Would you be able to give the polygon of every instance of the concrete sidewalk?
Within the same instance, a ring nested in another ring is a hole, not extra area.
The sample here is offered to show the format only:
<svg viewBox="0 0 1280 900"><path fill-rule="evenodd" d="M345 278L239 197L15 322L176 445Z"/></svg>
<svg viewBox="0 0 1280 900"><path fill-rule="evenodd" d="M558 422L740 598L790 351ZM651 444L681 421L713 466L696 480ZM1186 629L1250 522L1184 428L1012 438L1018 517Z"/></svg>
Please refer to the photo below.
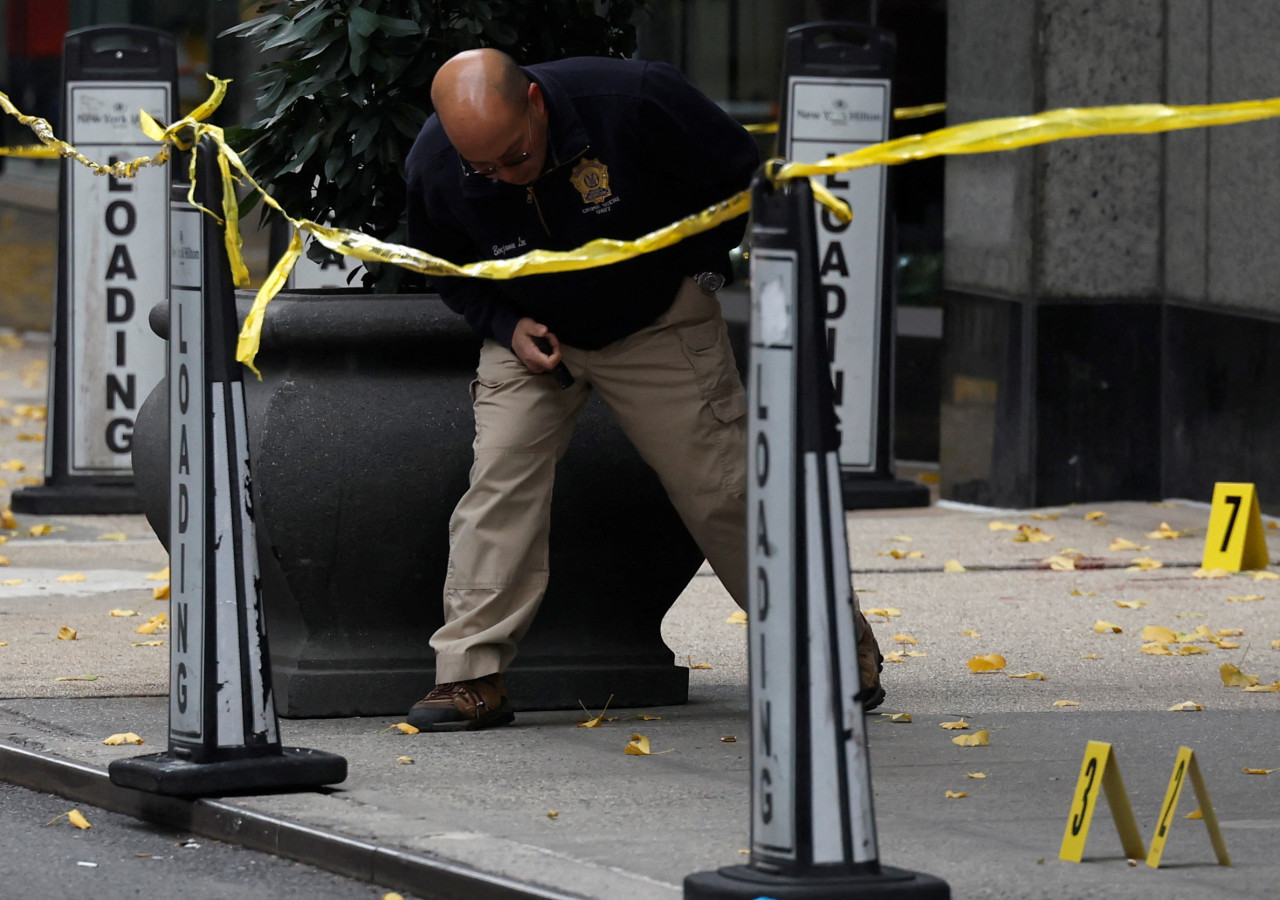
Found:
<svg viewBox="0 0 1280 900"><path fill-rule="evenodd" d="M1280 769L1280 693L1247 693L1223 686L1218 667L1229 661L1266 683L1280 680L1280 583L1240 575L1214 580L1193 577L1201 556L1208 508L1176 501L1167 505L1124 503L1017 512L936 505L928 509L856 512L847 517L854 579L885 650L904 654L884 667L888 701L868 722L881 860L946 879L956 897L1275 897L1280 895L1280 772L1248 776L1242 769ZM136 625L168 607L151 596L167 557L141 517L20 517L2 551L10 563L0 574L0 733L0 777L365 878L412 896L676 898L685 875L749 860L749 754L744 627L725 621L736 608L712 574L699 574L665 619L664 634L678 661L711 666L692 669L690 703L679 707L620 711L600 728L581 729L573 712L520 713L513 726L475 734L403 735L388 729L398 718L280 721L284 743L341 753L351 763L347 782L325 791L186 802L115 788L104 777L110 761L166 748L167 647L137 646ZM1149 842L1179 745L1195 749L1235 864L1218 867L1203 823L1182 818L1197 806L1190 788L1183 793L1160 870L1126 864L1104 803L1094 819L1084 864L1056 859L1086 743L1090 739L1112 742L1144 839ZM0 346L0 398L12 404L44 403L39 362L48 345ZM1240 629L1232 650L1201 639L1196 656L1152 656L1139 651L1147 624L1182 631ZM39 428L0 407L0 459L24 460L28 474L40 472L42 444L18 438ZM990 732L989 747L958 747L940 723L961 719ZM1005 671L974 675L965 662L993 652L1008 659ZM1020 543L992 523L1038 527L1052 539ZM1053 572L1043 560L1068 549L1083 555L1078 570ZM639 758L622 752L633 732L649 736L655 755ZM103 737L128 730L144 737L145 746L105 747ZM1147 538L1163 524L1192 534L1175 539ZM1129 572L1136 557L1155 558L1163 568ZM1201 712L1168 711L1188 699L1204 706ZM1116 537L1147 549L1112 551ZM74 642L55 638L62 625L79 632ZM1094 631L1099 619L1120 626L1121 633ZM944 572L952 558L969 570ZM1036 671L1044 681L1008 677ZM909 724L886 715L909 712Z"/></svg>

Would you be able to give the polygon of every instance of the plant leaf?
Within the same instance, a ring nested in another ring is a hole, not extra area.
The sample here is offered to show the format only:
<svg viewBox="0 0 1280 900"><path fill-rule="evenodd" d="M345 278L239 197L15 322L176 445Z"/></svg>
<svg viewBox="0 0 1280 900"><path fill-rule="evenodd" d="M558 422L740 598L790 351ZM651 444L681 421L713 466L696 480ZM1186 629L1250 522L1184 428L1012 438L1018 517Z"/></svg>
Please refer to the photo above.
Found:
<svg viewBox="0 0 1280 900"><path fill-rule="evenodd" d="M1005 668L1006 662L1005 658L997 654L988 654L986 655L976 656L970 659L967 664L971 672L976 673L995 671Z"/></svg>
<svg viewBox="0 0 1280 900"><path fill-rule="evenodd" d="M978 731L971 735L964 735L952 738L952 742L959 746L988 746L990 737L988 730L984 729Z"/></svg>
<svg viewBox="0 0 1280 900"><path fill-rule="evenodd" d="M631 739L624 749L624 753L631 755L651 755L650 742L647 737L639 734L632 734Z"/></svg>

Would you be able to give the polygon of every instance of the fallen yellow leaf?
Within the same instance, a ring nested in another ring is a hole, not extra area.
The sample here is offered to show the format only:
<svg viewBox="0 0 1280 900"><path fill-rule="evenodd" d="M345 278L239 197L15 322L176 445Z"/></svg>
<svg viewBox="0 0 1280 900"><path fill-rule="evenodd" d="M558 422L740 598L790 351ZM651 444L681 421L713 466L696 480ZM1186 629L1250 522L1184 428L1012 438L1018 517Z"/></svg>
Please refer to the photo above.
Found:
<svg viewBox="0 0 1280 900"><path fill-rule="evenodd" d="M650 742L648 738L642 735L637 734L633 734L630 741L624 749L624 753L631 755L651 755Z"/></svg>
<svg viewBox="0 0 1280 900"><path fill-rule="evenodd" d="M1191 531L1179 531L1171 528L1167 522L1162 522L1157 530L1147 533L1146 537L1153 539L1174 539L1190 535Z"/></svg>
<svg viewBox="0 0 1280 900"><path fill-rule="evenodd" d="M1097 596L1096 592L1083 592L1077 589L1076 589L1071 592L1071 596Z"/></svg>
<svg viewBox="0 0 1280 900"><path fill-rule="evenodd" d="M1143 600L1126 601L1119 600L1114 601L1116 606L1120 608L1135 609L1143 608L1149 605L1149 601Z"/></svg>
<svg viewBox="0 0 1280 900"><path fill-rule="evenodd" d="M153 600L165 600L170 599L170 591L171 589L169 584L153 588Z"/></svg>
<svg viewBox="0 0 1280 900"><path fill-rule="evenodd" d="M1035 513L1030 516L1034 520L1055 520L1060 518L1062 514Z"/></svg>
<svg viewBox="0 0 1280 900"><path fill-rule="evenodd" d="M1093 660L1097 660L1101 658L1095 654L1089 653L1091 654L1085 654L1081 656L1082 659Z"/></svg>
<svg viewBox="0 0 1280 900"><path fill-rule="evenodd" d="M557 818L560 813L556 810L548 810L547 815L548 818L553 820Z"/></svg>
<svg viewBox="0 0 1280 900"><path fill-rule="evenodd" d="M968 661L967 665L971 672L976 673L995 671L1005 668L1006 662L1005 658L998 654L986 654L988 655L975 656Z"/></svg>
<svg viewBox="0 0 1280 900"><path fill-rule="evenodd" d="M1108 514L1104 511L1093 511L1085 514L1084 519L1087 521L1095 521L1103 518Z"/></svg>
<svg viewBox="0 0 1280 900"><path fill-rule="evenodd" d="M77 640L77 631L66 626L62 626L56 636L60 640Z"/></svg>
<svg viewBox="0 0 1280 900"><path fill-rule="evenodd" d="M1014 542L1025 542L1034 543L1049 542L1054 539L1052 535L1047 534L1037 527L1025 525L1020 525L1012 539Z"/></svg>
<svg viewBox="0 0 1280 900"><path fill-rule="evenodd" d="M28 534L31 536L42 536L50 534L53 530L51 525L46 524L38 524L40 525L31 526L28 530Z"/></svg>
<svg viewBox="0 0 1280 900"><path fill-rule="evenodd" d="M895 550L883 551L877 555L885 556L889 556L895 559L913 559L924 558L924 554L920 551L914 550L907 552Z"/></svg>
<svg viewBox="0 0 1280 900"><path fill-rule="evenodd" d="M712 669L711 665L705 663L693 664L690 654L686 656L688 668L693 669Z"/></svg>
<svg viewBox="0 0 1280 900"><path fill-rule="evenodd" d="M889 540L895 542L904 542L909 543L914 541L913 537L904 535L901 535L890 538Z"/></svg>
<svg viewBox="0 0 1280 900"><path fill-rule="evenodd" d="M951 559L944 562L943 571L947 573L962 573L967 571L966 567L957 560L955 559Z"/></svg>
<svg viewBox="0 0 1280 900"><path fill-rule="evenodd" d="M1132 560L1133 565L1126 568L1126 571L1147 571L1162 568L1163 564L1157 560L1147 557L1140 557Z"/></svg>
<svg viewBox="0 0 1280 900"><path fill-rule="evenodd" d="M748 621L747 613L742 610L737 610L724 621L728 624L746 625Z"/></svg>
<svg viewBox="0 0 1280 900"><path fill-rule="evenodd" d="M1227 628L1223 629L1220 629L1218 633L1221 636L1243 636L1245 633L1243 629L1235 628Z"/></svg>
<svg viewBox="0 0 1280 900"><path fill-rule="evenodd" d="M420 730L414 726L406 722L401 722L392 725L384 729L379 733L386 733L392 731L398 731L402 734L411 735L420 733Z"/></svg>
<svg viewBox="0 0 1280 900"><path fill-rule="evenodd" d="M960 633L962 634L960 635L969 637L978 638L982 637L981 633L980 633L972 629L968 629Z"/></svg>
<svg viewBox="0 0 1280 900"><path fill-rule="evenodd" d="M956 721L945 722L940 723L940 727L947 730L966 730L971 727L970 723L965 722L963 717Z"/></svg>
<svg viewBox="0 0 1280 900"><path fill-rule="evenodd" d="M402 765L411 765L415 764L415 760L411 757L407 756L399 756L396 760L397 764Z"/></svg>
<svg viewBox="0 0 1280 900"><path fill-rule="evenodd" d="M84 582L87 580L86 576L82 573L70 573L64 575L58 576L55 581L60 582L69 583Z"/></svg>
<svg viewBox="0 0 1280 900"><path fill-rule="evenodd" d="M116 746L127 744L141 744L145 742L140 736L132 732L114 734L110 736L102 741L103 745Z"/></svg>
<svg viewBox="0 0 1280 900"><path fill-rule="evenodd" d="M1272 773L1278 769L1266 769L1245 767L1241 770L1246 774L1257 775L1263 775Z"/></svg>
<svg viewBox="0 0 1280 900"><path fill-rule="evenodd" d="M636 713L628 718L634 718L643 721L652 721L661 720L662 716L655 715L644 713Z"/></svg>
<svg viewBox="0 0 1280 900"><path fill-rule="evenodd" d="M1206 654L1210 652L1204 648L1191 645L1180 647L1174 652L1174 655L1187 656L1191 655Z"/></svg>
<svg viewBox="0 0 1280 900"><path fill-rule="evenodd" d="M3 463L0 463L0 469L11 471L22 471L26 469L25 463L18 459L11 459Z"/></svg>
<svg viewBox="0 0 1280 900"><path fill-rule="evenodd" d="M1243 673L1235 664L1225 663L1220 666L1220 677L1225 687L1238 687L1247 688L1258 684L1260 676Z"/></svg>
<svg viewBox="0 0 1280 900"><path fill-rule="evenodd" d="M1220 568L1204 569L1206 568L1198 568L1192 573L1194 578L1201 579L1217 579L1230 577L1231 573L1227 570Z"/></svg>
<svg viewBox="0 0 1280 900"><path fill-rule="evenodd" d="M1280 650L1280 640L1274 640L1270 642L1270 647L1276 650Z"/></svg>
<svg viewBox="0 0 1280 900"><path fill-rule="evenodd" d="M128 539L126 533L116 532L114 533L107 533L99 535L97 539L101 541L124 541Z"/></svg>
<svg viewBox="0 0 1280 900"><path fill-rule="evenodd" d="M1140 652L1150 655L1173 655L1173 651L1164 643L1155 641L1143 644L1140 648Z"/></svg>
<svg viewBox="0 0 1280 900"><path fill-rule="evenodd" d="M86 676L82 676L68 677L70 676L56 677L54 680L58 682L81 681L86 681L90 682L98 680L100 676L94 675L88 675Z"/></svg>
<svg viewBox="0 0 1280 900"><path fill-rule="evenodd" d="M74 826L82 830L88 829L92 827L88 821L77 808L56 817L46 824L52 825L65 817Z"/></svg>
<svg viewBox="0 0 1280 900"><path fill-rule="evenodd" d="M988 776L984 773L980 772L966 772L967 777L974 779L984 779Z"/></svg>
<svg viewBox="0 0 1280 900"><path fill-rule="evenodd" d="M1235 596L1229 596L1225 598L1229 602L1254 602L1266 599L1261 595L1249 594L1251 595Z"/></svg>
<svg viewBox="0 0 1280 900"><path fill-rule="evenodd" d="M952 738L952 742L960 746L989 746L989 730L983 729L971 735L965 735Z"/></svg>
<svg viewBox="0 0 1280 900"><path fill-rule="evenodd" d="M890 714L886 713L881 716L888 718L890 722L911 723L912 721L912 716L908 713Z"/></svg>
<svg viewBox="0 0 1280 900"><path fill-rule="evenodd" d="M1194 701L1189 700L1171 707L1166 711L1203 711L1204 707L1200 704Z"/></svg>
<svg viewBox="0 0 1280 900"><path fill-rule="evenodd" d="M1252 573L1252 577L1254 581L1269 580L1280 580L1280 574L1275 573L1263 570L1259 570Z"/></svg>
<svg viewBox="0 0 1280 900"><path fill-rule="evenodd" d="M146 580L161 581L168 581L170 577L170 570L167 566L163 569L156 572L150 573L146 576Z"/></svg>
<svg viewBox="0 0 1280 900"><path fill-rule="evenodd" d="M1203 813L1201 808L1197 807L1196 809L1186 815L1184 818L1194 820L1199 820L1203 819Z"/></svg>
<svg viewBox="0 0 1280 900"><path fill-rule="evenodd" d="M602 711L598 716L589 719L578 724L577 727L584 728L591 728L600 727L603 723L605 714L614 695L612 693L607 700ZM583 706L584 712L587 710L582 704L580 700L580 706Z"/></svg>
<svg viewBox="0 0 1280 900"><path fill-rule="evenodd" d="M163 646L164 642L161 640L151 640L153 641L131 642L131 646L137 646L154 647Z"/></svg>
<svg viewBox="0 0 1280 900"><path fill-rule="evenodd" d="M912 658L916 658L927 657L928 654L924 652L912 650L913 651L907 651L905 655Z"/></svg>
<svg viewBox="0 0 1280 900"><path fill-rule="evenodd" d="M1177 638L1177 634L1172 630L1161 626L1149 625L1144 628L1141 636L1143 641L1174 642Z"/></svg>
<svg viewBox="0 0 1280 900"><path fill-rule="evenodd" d="M948 790L945 793L945 799L955 799L964 798L969 795L965 792L959 792Z"/></svg>
<svg viewBox="0 0 1280 900"><path fill-rule="evenodd" d="M883 662L899 663L903 663L906 661L902 651L891 651L883 654Z"/></svg>
<svg viewBox="0 0 1280 900"><path fill-rule="evenodd" d="M1123 633L1122 627L1113 623L1108 622L1101 620L1097 620L1092 628L1095 632L1100 634L1109 632L1114 633Z"/></svg>
<svg viewBox="0 0 1280 900"><path fill-rule="evenodd" d="M918 640L910 635L904 634L895 634L892 639L899 643L914 645L918 645Z"/></svg>
<svg viewBox="0 0 1280 900"><path fill-rule="evenodd" d="M1258 684L1245 687L1243 692L1269 692L1280 693L1280 680L1269 684Z"/></svg>
<svg viewBox="0 0 1280 900"><path fill-rule="evenodd" d="M988 526L990 531L1017 531L1019 526L1011 524L996 521L991 521Z"/></svg>
<svg viewBox="0 0 1280 900"><path fill-rule="evenodd" d="M1077 568L1075 559L1060 554L1048 557L1045 561L1051 570L1056 571L1073 571Z"/></svg>
<svg viewBox="0 0 1280 900"><path fill-rule="evenodd" d="M109 614L112 617L132 617L140 615L135 610L116 609L112 609Z"/></svg>
<svg viewBox="0 0 1280 900"><path fill-rule="evenodd" d="M0 512L0 527L9 530L15 530L19 527L10 508L6 505Z"/></svg>
<svg viewBox="0 0 1280 900"><path fill-rule="evenodd" d="M5 579L7 580L0 581L0 585L13 586L20 585L24 583L24 579Z"/></svg>
<svg viewBox="0 0 1280 900"><path fill-rule="evenodd" d="M899 617L901 614L899 610L895 608L872 608L863 610L864 616L881 616L886 621L893 617Z"/></svg>
<svg viewBox="0 0 1280 900"><path fill-rule="evenodd" d="M1144 550L1149 548L1146 546L1141 546L1124 538L1116 537L1111 541L1109 549L1113 552L1123 550Z"/></svg>
<svg viewBox="0 0 1280 900"><path fill-rule="evenodd" d="M1061 699L1053 702L1052 706L1059 707L1076 707L1080 706L1080 702L1071 700Z"/></svg>
<svg viewBox="0 0 1280 900"><path fill-rule="evenodd" d="M1043 681L1048 680L1044 674L1037 672L1027 672L1029 673L1015 674L1010 673L1008 677L1036 681Z"/></svg>

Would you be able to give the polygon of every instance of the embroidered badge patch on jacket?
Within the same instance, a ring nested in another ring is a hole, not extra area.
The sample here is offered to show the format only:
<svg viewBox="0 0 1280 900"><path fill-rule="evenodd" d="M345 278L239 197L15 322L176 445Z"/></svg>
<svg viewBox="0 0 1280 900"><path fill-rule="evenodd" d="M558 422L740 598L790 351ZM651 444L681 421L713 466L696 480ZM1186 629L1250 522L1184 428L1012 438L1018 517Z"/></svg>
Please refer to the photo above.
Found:
<svg viewBox="0 0 1280 900"><path fill-rule="evenodd" d="M570 179L572 184L582 195L584 203L598 204L611 196L608 167L599 160L584 158L575 166Z"/></svg>

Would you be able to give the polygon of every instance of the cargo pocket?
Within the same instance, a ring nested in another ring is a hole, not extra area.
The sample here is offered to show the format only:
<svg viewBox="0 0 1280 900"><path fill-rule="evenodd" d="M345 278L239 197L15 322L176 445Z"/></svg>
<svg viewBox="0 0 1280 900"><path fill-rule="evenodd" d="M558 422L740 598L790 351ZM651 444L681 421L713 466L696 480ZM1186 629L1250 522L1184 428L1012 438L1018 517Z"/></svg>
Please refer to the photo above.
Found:
<svg viewBox="0 0 1280 900"><path fill-rule="evenodd" d="M746 398L736 368L727 333L719 318L677 330L684 354L692 367L699 390L717 419L724 423L734 422L746 414Z"/></svg>

